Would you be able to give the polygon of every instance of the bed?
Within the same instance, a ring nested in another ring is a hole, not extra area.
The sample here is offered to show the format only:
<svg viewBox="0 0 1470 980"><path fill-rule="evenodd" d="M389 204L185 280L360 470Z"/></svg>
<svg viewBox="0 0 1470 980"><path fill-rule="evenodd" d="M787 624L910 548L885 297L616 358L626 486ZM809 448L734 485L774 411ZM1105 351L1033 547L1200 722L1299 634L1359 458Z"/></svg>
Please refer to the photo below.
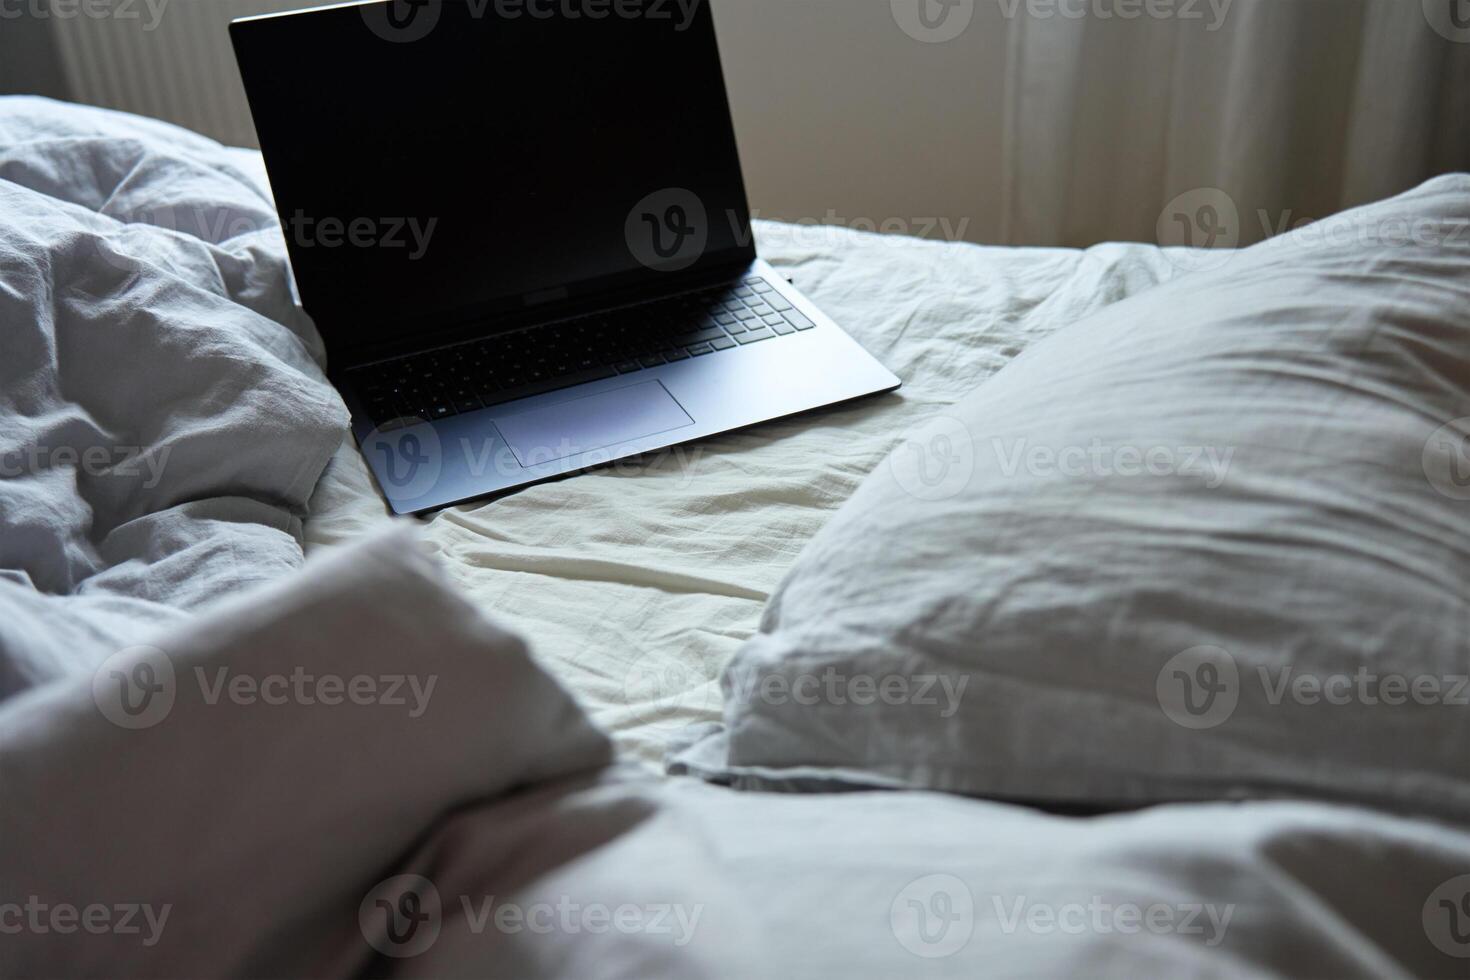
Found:
<svg viewBox="0 0 1470 980"><path fill-rule="evenodd" d="M1067 809L924 791L749 793L668 763L724 717L723 670L752 637L799 556L898 443L1056 331L1196 270L1194 253L1127 243L1081 250L993 248L757 221L758 250L904 381L903 389L406 521L390 517L324 384L309 323L293 311L260 158L156 123L38 100L8 99L0 111L1 169L18 232L41 244L10 250L7 302L35 292L17 271L42 254L55 298L17 309L52 328L63 360L83 331L64 323L84 296L88 329L114 290L127 310L181 311L189 330L156 321L183 366L223 358L194 394L152 398L143 378L90 402L50 353L34 359L61 380L30 388L33 373L8 377L7 411L44 431L138 412L165 433L184 416L217 417L155 482L173 495L155 509L135 495L107 504L86 477L31 494L29 470L8 495L1 758L9 801L0 811L0 923L17 975L460 976L1461 976L1470 926L1470 832L1454 819L1301 797ZM438 680L432 726L376 706L360 715L289 703L270 713L177 686L161 724L103 709L110 663L131 679L175 641L204 670L311 664L387 677L408 663ZM184 213L147 203L149 188L185 187L196 202ZM251 458L255 483L218 470L222 444ZM84 920L95 904L102 928L58 928L50 904ZM98 224L133 193L146 203L115 227ZM215 240L178 218L202 200ZM269 399L228 387L246 364ZM36 502L76 493L82 515ZM78 261L73 250L91 235L107 244ZM113 270L101 285L87 278L100 261ZM79 159L93 162L88 181L69 171Z"/></svg>
<svg viewBox="0 0 1470 980"><path fill-rule="evenodd" d="M809 293L876 357L905 380L900 392L686 446L539 487L488 504L450 508L425 520L425 535L465 593L537 642L537 650L631 756L659 768L667 734L720 716L718 675L735 648L754 631L768 596L807 541L902 436L928 414L953 402L1034 341L1062 325L1174 275L1162 249L1113 243L1085 251L1000 249L890 237L830 227L756 222L758 251ZM353 445L343 445L315 493L305 531L308 551L342 544L387 521L386 510Z"/></svg>

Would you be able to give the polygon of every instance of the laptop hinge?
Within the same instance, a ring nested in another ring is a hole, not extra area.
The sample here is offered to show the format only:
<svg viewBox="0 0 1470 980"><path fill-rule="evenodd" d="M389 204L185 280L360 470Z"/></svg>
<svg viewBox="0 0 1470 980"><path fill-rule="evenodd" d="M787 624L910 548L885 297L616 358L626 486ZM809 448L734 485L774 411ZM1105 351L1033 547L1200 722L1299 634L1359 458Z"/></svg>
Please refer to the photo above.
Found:
<svg viewBox="0 0 1470 980"><path fill-rule="evenodd" d="M570 297L559 291L546 291L528 298L533 301L513 310L474 313L459 310L434 323L421 321L403 326L404 339L348 349L328 349L328 360L334 373L363 364L401 356L537 324L654 300L730 280L742 274L753 263L753 257L743 257L738 260L680 274L671 274L624 287Z"/></svg>

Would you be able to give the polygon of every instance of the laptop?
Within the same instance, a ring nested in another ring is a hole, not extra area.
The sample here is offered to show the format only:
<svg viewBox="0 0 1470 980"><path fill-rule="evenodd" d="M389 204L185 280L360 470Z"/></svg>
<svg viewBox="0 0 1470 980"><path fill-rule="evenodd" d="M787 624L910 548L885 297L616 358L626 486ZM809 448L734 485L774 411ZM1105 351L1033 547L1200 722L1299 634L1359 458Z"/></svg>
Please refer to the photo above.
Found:
<svg viewBox="0 0 1470 980"><path fill-rule="evenodd" d="M709 0L375 0L236 20L230 31L291 259L299 299L325 341L330 377L351 410L353 435L393 512L407 515L510 490L701 438L899 387L900 382L756 253Z"/></svg>

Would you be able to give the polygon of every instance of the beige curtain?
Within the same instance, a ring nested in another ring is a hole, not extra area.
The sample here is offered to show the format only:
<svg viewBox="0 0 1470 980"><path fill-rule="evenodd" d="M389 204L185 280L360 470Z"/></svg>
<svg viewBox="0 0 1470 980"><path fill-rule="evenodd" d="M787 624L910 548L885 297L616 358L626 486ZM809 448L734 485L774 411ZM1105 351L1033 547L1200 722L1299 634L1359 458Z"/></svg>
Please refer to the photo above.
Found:
<svg viewBox="0 0 1470 980"><path fill-rule="evenodd" d="M1238 0L1190 5L1198 18L1105 16L1120 7L1111 0L1061 0L1057 6L1016 0L1016 14L1009 19L1001 238L1006 243L1083 245L1107 239L1182 241L1185 225L1173 225L1165 206L1181 200L1192 217L1208 203L1221 218L1210 228L1244 245L1297 222L1401 191L1438 172L1470 169L1470 28L1470 0ZM1236 228L1222 228L1224 206L1234 208ZM1186 10L1183 0L1156 9Z"/></svg>

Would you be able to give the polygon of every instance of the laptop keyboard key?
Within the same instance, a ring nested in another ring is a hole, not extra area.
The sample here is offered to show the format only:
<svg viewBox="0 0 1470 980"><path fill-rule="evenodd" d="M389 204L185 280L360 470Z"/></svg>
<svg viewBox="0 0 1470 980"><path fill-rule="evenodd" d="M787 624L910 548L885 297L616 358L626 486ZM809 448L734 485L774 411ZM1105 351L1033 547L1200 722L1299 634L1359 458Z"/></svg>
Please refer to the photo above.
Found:
<svg viewBox="0 0 1470 980"><path fill-rule="evenodd" d="M765 280L752 276L733 286L713 287L659 301L500 334L355 370L351 378L367 412L379 425L394 417L437 419L583 383L729 349L815 327Z"/></svg>
<svg viewBox="0 0 1470 980"><path fill-rule="evenodd" d="M723 330L712 328L679 335L673 338L675 343L685 347L699 343L705 343L725 335Z"/></svg>

